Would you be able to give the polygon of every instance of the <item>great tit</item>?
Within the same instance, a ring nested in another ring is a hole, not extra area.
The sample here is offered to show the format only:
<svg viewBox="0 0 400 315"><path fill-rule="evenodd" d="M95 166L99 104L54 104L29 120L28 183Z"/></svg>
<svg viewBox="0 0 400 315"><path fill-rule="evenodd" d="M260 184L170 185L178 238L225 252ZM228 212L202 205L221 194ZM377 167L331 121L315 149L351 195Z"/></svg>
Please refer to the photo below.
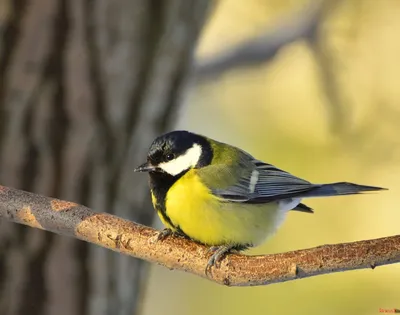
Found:
<svg viewBox="0 0 400 315"><path fill-rule="evenodd" d="M313 214L313 209L301 203L302 198L357 194L365 192L383 190L384 188L341 182L326 184L313 184L290 174L270 164L260 161L241 149L188 131L172 131L157 138L151 143L146 162L134 170L140 172L149 172L149 182L153 205L166 228L160 235L160 239L172 233L180 234L210 247L212 254L206 267L210 267L223 258L225 254L232 250L241 250L261 244L280 227L289 209Z"/></svg>

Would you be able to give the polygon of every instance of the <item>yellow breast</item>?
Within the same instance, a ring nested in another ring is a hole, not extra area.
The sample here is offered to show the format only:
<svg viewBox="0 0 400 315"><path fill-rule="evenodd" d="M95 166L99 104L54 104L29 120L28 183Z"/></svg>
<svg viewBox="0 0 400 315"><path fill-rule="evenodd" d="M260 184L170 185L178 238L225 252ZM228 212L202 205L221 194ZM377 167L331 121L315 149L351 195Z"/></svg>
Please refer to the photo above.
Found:
<svg viewBox="0 0 400 315"><path fill-rule="evenodd" d="M182 231L190 237L202 243L209 245L240 244L257 245L264 241L266 237L275 231L283 219L284 213L280 212L276 203L272 203L260 205L255 205L222 201L210 193L209 189L202 183L195 170L190 170L169 189L166 198L166 213L175 226L179 226Z"/></svg>

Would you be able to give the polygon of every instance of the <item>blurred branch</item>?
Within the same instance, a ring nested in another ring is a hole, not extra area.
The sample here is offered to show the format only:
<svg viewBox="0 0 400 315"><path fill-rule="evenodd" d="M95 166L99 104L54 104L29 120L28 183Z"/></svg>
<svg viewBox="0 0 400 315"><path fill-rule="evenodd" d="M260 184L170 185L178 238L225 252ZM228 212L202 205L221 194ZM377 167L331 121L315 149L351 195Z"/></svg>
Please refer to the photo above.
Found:
<svg viewBox="0 0 400 315"><path fill-rule="evenodd" d="M277 54L279 50L288 44L301 39L305 39L313 42L324 14L328 0L315 0L310 3L306 9L291 16L271 30L270 29L258 36L250 39L212 58L203 61L199 61L195 68L197 78L206 79L212 76L220 75L233 68L257 64L269 61Z"/></svg>
<svg viewBox="0 0 400 315"><path fill-rule="evenodd" d="M115 251L162 265L168 268L185 271L205 278L205 267L208 261L207 247L180 237L169 237L162 241L155 241L158 234L156 230L117 217L106 213L97 213L84 206L11 188L0 186L0 218L67 236L75 237L80 239ZM219 267L213 268L209 279L221 284L235 286L247 286L262 285L348 270L368 268L400 262L400 235L378 239L332 245L326 245L310 249L263 256L250 256L231 254L224 259Z"/></svg>
<svg viewBox="0 0 400 315"><path fill-rule="evenodd" d="M329 123L332 134L337 135L341 135L347 132L350 113L350 105L344 108L343 103L343 97L341 97L340 88L335 75L335 71L331 59L322 43L318 43L315 41L310 43L310 48L314 55L315 62L318 68L320 85L321 88L326 97L326 101Z"/></svg>
<svg viewBox="0 0 400 315"><path fill-rule="evenodd" d="M322 41L319 36L320 30L328 12L332 12L332 10L342 2L338 0L312 0L306 8L281 22L271 30L270 28L258 36L249 39L209 59L199 61L195 67L196 78L200 80L206 80L221 75L230 70L241 67L252 66L271 61L280 50L289 44L299 40L305 40L308 44L313 54L318 71L322 89L326 97L326 103L329 116L331 130L333 134L344 133L347 127L349 119L348 108L344 109L342 98L340 96L340 88L335 77L335 71Z"/></svg>
<svg viewBox="0 0 400 315"><path fill-rule="evenodd" d="M350 110L350 106L344 106L344 101L336 75L335 66L336 66L331 57L325 43L324 38L318 36L318 32L316 32L314 38L307 39L309 46L314 56L314 60L318 69L321 88L325 95L328 114L328 118L330 122L330 128L333 135L342 135L347 131L349 122ZM334 1L329 1L325 7L325 12L331 12L343 1L338 0Z"/></svg>

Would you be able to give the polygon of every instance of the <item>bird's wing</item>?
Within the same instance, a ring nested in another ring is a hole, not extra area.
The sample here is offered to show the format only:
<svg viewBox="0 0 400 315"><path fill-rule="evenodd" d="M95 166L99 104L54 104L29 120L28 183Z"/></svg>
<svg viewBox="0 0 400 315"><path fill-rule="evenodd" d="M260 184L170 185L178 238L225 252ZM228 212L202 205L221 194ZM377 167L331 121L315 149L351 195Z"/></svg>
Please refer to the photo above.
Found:
<svg viewBox="0 0 400 315"><path fill-rule="evenodd" d="M209 188L213 194L227 201L235 202L258 203L263 203L295 197L301 197L312 190L321 186L312 184L309 182L292 175L271 165L255 159L249 155L243 153L239 161L239 165L219 164L215 165L211 165L200 170L199 174L202 179Z"/></svg>

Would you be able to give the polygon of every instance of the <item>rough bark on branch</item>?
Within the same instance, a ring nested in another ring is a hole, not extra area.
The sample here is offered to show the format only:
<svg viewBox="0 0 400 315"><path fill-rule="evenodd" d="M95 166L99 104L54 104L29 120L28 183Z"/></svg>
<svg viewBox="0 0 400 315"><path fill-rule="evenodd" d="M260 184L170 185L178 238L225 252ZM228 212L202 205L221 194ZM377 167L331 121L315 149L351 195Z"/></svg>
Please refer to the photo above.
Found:
<svg viewBox="0 0 400 315"><path fill-rule="evenodd" d="M178 237L170 237L162 241L156 242L157 233L154 229L128 221L106 213L98 213L84 206L11 188L0 186L0 218L42 229L63 235L75 237L104 247L118 252L163 265L167 268L181 270L205 277L205 268L208 258L206 247L186 239ZM264 256L248 256L232 254L227 256L222 262L220 266L212 269L209 279L221 284L233 286L240 286L263 285L347 270L368 268L400 262L400 235L385 238L348 243L322 246L314 248Z"/></svg>

